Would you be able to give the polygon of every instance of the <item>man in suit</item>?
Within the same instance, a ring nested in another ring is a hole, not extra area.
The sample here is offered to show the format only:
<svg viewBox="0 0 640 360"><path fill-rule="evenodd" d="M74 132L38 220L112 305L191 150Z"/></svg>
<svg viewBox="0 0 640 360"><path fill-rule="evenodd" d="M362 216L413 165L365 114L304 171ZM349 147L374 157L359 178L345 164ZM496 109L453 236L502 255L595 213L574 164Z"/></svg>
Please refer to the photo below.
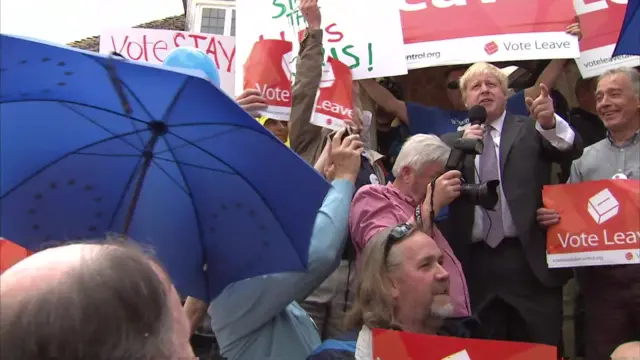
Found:
<svg viewBox="0 0 640 360"><path fill-rule="evenodd" d="M570 161L581 156L583 149L582 142L565 120L554 114L553 104L546 86L540 84L540 95L537 99L526 98L532 118L512 114L506 111L508 78L497 68L487 63L476 63L467 70L459 82L466 107L481 105L487 110L486 124L480 125L469 125L462 131L443 135L443 140L451 146L460 137L481 139L485 145L481 156L467 156L462 172L466 183L483 183L489 180L500 180L498 203L494 210L485 210L462 196L451 204L450 215L452 222L461 225L453 228L449 240L454 251L462 263L469 287L472 306L492 339L500 340L534 342L556 346L561 344L562 312L562 287L571 275L569 271L549 270L546 263L546 238L544 229L536 222L536 211L542 203L541 194L542 186L548 183L551 163Z"/></svg>

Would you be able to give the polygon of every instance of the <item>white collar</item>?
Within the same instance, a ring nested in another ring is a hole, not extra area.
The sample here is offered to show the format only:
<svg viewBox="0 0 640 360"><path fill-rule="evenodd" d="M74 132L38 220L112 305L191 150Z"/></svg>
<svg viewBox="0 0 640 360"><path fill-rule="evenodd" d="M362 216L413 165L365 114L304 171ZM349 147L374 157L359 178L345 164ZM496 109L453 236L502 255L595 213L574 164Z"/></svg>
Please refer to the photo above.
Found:
<svg viewBox="0 0 640 360"><path fill-rule="evenodd" d="M358 335L356 343L355 360L373 360L373 344L372 331L365 325L363 325Z"/></svg>
<svg viewBox="0 0 640 360"><path fill-rule="evenodd" d="M500 117L491 123L487 123L487 125L491 125L494 129L500 133L502 132L502 130L506 116L506 111L504 111Z"/></svg>

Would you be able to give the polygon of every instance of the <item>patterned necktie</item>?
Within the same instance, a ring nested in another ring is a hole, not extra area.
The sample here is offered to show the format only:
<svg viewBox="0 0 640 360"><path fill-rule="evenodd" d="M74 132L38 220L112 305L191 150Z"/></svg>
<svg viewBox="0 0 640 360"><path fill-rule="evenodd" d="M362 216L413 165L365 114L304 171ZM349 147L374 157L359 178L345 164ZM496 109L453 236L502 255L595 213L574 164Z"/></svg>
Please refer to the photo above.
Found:
<svg viewBox="0 0 640 360"><path fill-rule="evenodd" d="M479 164L479 168L480 181L484 183L490 180L499 180L499 169L497 151L491 132L495 129L491 126L487 124L484 139L484 148L483 152L480 156ZM504 237L504 231L502 217L501 200L500 195L494 210L483 210L483 232L486 242L490 247L495 248L501 242Z"/></svg>

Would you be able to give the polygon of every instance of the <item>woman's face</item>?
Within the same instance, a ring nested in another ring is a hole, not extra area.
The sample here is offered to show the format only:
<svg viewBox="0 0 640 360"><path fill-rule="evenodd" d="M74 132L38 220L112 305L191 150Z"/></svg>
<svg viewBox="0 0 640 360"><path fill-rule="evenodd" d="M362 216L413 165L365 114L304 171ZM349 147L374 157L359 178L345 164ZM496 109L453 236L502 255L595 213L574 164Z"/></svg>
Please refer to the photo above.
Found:
<svg viewBox="0 0 640 360"><path fill-rule="evenodd" d="M271 119L267 119L264 124L264 127L268 130L275 136L283 142L286 142L288 138L288 125L286 121L282 121Z"/></svg>

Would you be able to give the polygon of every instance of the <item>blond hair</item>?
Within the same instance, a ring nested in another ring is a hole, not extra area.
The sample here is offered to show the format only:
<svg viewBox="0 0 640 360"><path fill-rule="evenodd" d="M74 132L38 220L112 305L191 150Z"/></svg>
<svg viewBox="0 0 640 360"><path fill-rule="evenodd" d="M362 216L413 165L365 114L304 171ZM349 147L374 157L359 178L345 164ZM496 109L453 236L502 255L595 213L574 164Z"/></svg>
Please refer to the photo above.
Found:
<svg viewBox="0 0 640 360"><path fill-rule="evenodd" d="M392 284L389 276L395 271L402 262L402 255L397 247L391 247L389 253L385 258L385 249L390 233L395 226L384 230L374 236L366 245L360 258L356 296L351 309L345 319L345 329L355 329L365 325L370 328L399 328L394 316L394 303L391 291ZM404 239L408 238L416 230L412 230Z"/></svg>
<svg viewBox="0 0 640 360"><path fill-rule="evenodd" d="M505 95L508 93L508 76L503 73L500 69L495 66L485 62L480 62L474 64L467 69L459 81L460 88L462 95L463 100L466 100L467 88L471 79L472 79L479 75L492 75L497 79L502 90Z"/></svg>

